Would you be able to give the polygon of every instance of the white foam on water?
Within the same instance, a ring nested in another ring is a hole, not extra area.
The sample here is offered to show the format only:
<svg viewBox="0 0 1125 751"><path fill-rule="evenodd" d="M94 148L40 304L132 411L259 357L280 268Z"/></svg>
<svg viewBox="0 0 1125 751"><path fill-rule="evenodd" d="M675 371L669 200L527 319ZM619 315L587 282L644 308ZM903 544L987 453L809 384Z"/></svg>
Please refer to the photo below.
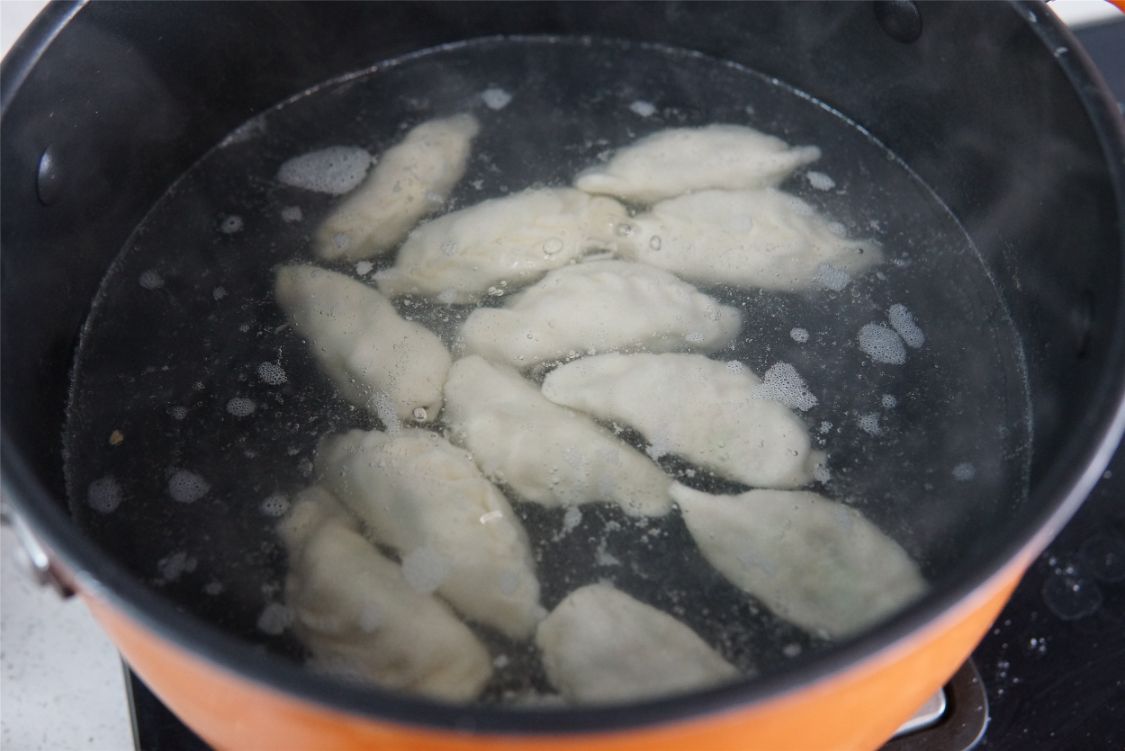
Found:
<svg viewBox="0 0 1125 751"><path fill-rule="evenodd" d="M213 289L212 295L214 300L217 301L221 300L227 296L228 294L227 290L222 286L218 286Z"/></svg>
<svg viewBox="0 0 1125 751"><path fill-rule="evenodd" d="M642 100L636 100L630 104L629 109L638 116L647 118L656 113L656 107L650 102Z"/></svg>
<svg viewBox="0 0 1125 751"><path fill-rule="evenodd" d="M952 472L953 477L959 481L969 481L975 478L976 474L976 468L972 463L964 462L965 463L960 463L953 467Z"/></svg>
<svg viewBox="0 0 1125 751"><path fill-rule="evenodd" d="M809 332L803 328L796 327L790 330L790 336L796 343L806 343L809 339Z"/></svg>
<svg viewBox="0 0 1125 751"><path fill-rule="evenodd" d="M858 426L865 432L872 435L879 435L883 432L879 423L880 417L877 413L868 413L859 416L857 420Z"/></svg>
<svg viewBox="0 0 1125 751"><path fill-rule="evenodd" d="M485 105L493 110L500 110L506 107L512 100L512 96L508 92L501 88L495 87L491 87L482 92L480 96Z"/></svg>
<svg viewBox="0 0 1125 751"><path fill-rule="evenodd" d="M844 289L851 280L850 274L844 269L832 265L828 263L821 263L816 267L813 278L813 281L820 286L831 291L840 291Z"/></svg>
<svg viewBox="0 0 1125 751"><path fill-rule="evenodd" d="M293 612L287 607L279 603L270 603L261 612L257 620L257 629L269 635L279 635L292 625L294 619Z"/></svg>
<svg viewBox="0 0 1125 751"><path fill-rule="evenodd" d="M186 407L180 406L173 406L168 409L168 413L173 419L182 420L187 417L188 411Z"/></svg>
<svg viewBox="0 0 1125 751"><path fill-rule="evenodd" d="M906 351L903 341L895 331L880 323L869 323L862 327L857 337L860 349L875 361L886 364L903 365L906 361Z"/></svg>
<svg viewBox="0 0 1125 751"><path fill-rule="evenodd" d="M306 190L333 195L343 195L355 189L364 179L373 162L371 155L363 148L352 146L333 146L291 158L282 164L277 173L277 179L284 184Z"/></svg>
<svg viewBox="0 0 1125 751"><path fill-rule="evenodd" d="M815 189L823 191L827 191L833 189L837 183L828 175L822 172L816 171L810 171L806 173L806 178L810 185Z"/></svg>
<svg viewBox="0 0 1125 751"><path fill-rule="evenodd" d="M233 416L241 418L251 415L256 409L256 405L254 401L245 397L233 397L226 403L226 411Z"/></svg>
<svg viewBox="0 0 1125 751"><path fill-rule="evenodd" d="M384 616L383 611L379 604L374 602L369 602L364 605L358 616L357 624L363 633L373 633L381 626L384 620Z"/></svg>
<svg viewBox="0 0 1125 751"><path fill-rule="evenodd" d="M106 476L89 483L87 495L87 503L91 508L100 513L107 514L113 512L119 506L123 499L123 491L118 481L113 476Z"/></svg>
<svg viewBox="0 0 1125 751"><path fill-rule="evenodd" d="M272 362L264 361L257 366L257 373L259 380L268 385L275 386L285 384L288 380L285 370L278 364Z"/></svg>
<svg viewBox="0 0 1125 751"><path fill-rule="evenodd" d="M290 503L286 495L279 493L274 493L263 500L259 507L261 512L266 516L278 518L285 515L290 507Z"/></svg>
<svg viewBox="0 0 1125 751"><path fill-rule="evenodd" d="M360 261L356 263L355 268L356 274L360 276L365 276L371 272L374 268L374 264L369 261Z"/></svg>
<svg viewBox="0 0 1125 751"><path fill-rule="evenodd" d="M898 402L896 397L890 394L884 394L881 399L881 403L884 408L888 409L892 409L896 407Z"/></svg>
<svg viewBox="0 0 1125 751"><path fill-rule="evenodd" d="M893 304L888 311L888 321L905 343L912 348L919 348L925 343L925 336L923 332L916 324L910 311L903 304Z"/></svg>
<svg viewBox="0 0 1125 751"><path fill-rule="evenodd" d="M227 215L221 221L219 227L220 231L224 234L234 234L240 232L244 227L244 220L239 215Z"/></svg>
<svg viewBox="0 0 1125 751"><path fill-rule="evenodd" d="M406 554L402 559L402 571L407 582L412 588L421 593L431 593L439 587L448 575L449 569L447 561L437 552L427 547L420 547Z"/></svg>
<svg viewBox="0 0 1125 751"><path fill-rule="evenodd" d="M484 513L479 517L479 521L482 525L486 525L504 519L503 512L497 509Z"/></svg>
<svg viewBox="0 0 1125 751"><path fill-rule="evenodd" d="M756 397L779 402L791 408L806 411L817 405L818 399L811 392L807 384L794 367L788 363L781 362L773 365L764 374L762 382L756 390Z"/></svg>
<svg viewBox="0 0 1125 751"><path fill-rule="evenodd" d="M158 561L157 566L160 573L160 581L171 582L178 580L184 573L190 573L197 568L198 560L182 551L177 551Z"/></svg>
<svg viewBox="0 0 1125 751"><path fill-rule="evenodd" d="M164 280L158 272L150 269L145 271L139 276L138 281L142 288L150 290L154 290L164 286Z"/></svg>
<svg viewBox="0 0 1125 751"><path fill-rule="evenodd" d="M282 220L288 223L296 223L303 220L303 212L301 208L297 206L290 206L282 208L281 215Z"/></svg>
<svg viewBox="0 0 1125 751"><path fill-rule="evenodd" d="M167 487L169 493L174 500L181 503L193 503L206 495L210 489L209 483L202 476L187 470L177 470L170 476Z"/></svg>
<svg viewBox="0 0 1125 751"><path fill-rule="evenodd" d="M566 510L563 517L563 524L559 536L565 536L574 530L581 522L583 517L583 513L578 506L569 506Z"/></svg>

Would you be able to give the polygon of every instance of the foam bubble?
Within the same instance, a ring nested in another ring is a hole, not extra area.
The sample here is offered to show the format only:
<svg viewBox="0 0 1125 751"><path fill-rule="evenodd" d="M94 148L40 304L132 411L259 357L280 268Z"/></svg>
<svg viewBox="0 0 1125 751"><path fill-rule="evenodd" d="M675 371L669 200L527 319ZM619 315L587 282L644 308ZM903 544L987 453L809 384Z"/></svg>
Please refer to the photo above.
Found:
<svg viewBox="0 0 1125 751"><path fill-rule="evenodd" d="M245 397L233 397L226 403L226 411L233 416L241 418L246 417L253 413L256 409L256 405L254 401Z"/></svg>
<svg viewBox="0 0 1125 751"><path fill-rule="evenodd" d="M647 118L655 114L656 108L652 103L642 100L636 100L630 104L629 109L638 116Z"/></svg>
<svg viewBox="0 0 1125 751"><path fill-rule="evenodd" d="M226 297L228 294L227 290L223 286L218 286L213 289L212 296L215 301L219 301Z"/></svg>
<svg viewBox="0 0 1125 751"><path fill-rule="evenodd" d="M450 568L442 555L427 547L420 547L405 555L402 560L402 570L407 583L415 590L422 593L431 593L437 589L445 579Z"/></svg>
<svg viewBox="0 0 1125 751"><path fill-rule="evenodd" d="M809 339L809 332L803 328L795 327L789 332L792 339L798 343L806 343Z"/></svg>
<svg viewBox="0 0 1125 751"><path fill-rule="evenodd" d="M818 402L817 398L811 393L806 382L792 365L783 362L774 364L764 374L762 383L758 388L756 393L759 398L777 401L791 408L806 411L815 406Z"/></svg>
<svg viewBox="0 0 1125 751"><path fill-rule="evenodd" d="M168 413L173 419L182 420L187 417L188 411L186 407L180 406L173 406L168 409Z"/></svg>
<svg viewBox="0 0 1125 751"><path fill-rule="evenodd" d="M224 234L234 234L240 232L244 227L244 221L239 215L227 215L221 221L219 227L220 231Z"/></svg>
<svg viewBox="0 0 1125 751"><path fill-rule="evenodd" d="M88 487L87 502L90 507L100 513L107 514L113 512L120 504L123 498L122 488L116 479L111 476L106 476L93 481Z"/></svg>
<svg viewBox="0 0 1125 751"><path fill-rule="evenodd" d="M810 171L806 173L806 178L810 185L817 190L826 191L833 189L837 183L828 175L822 172L816 171Z"/></svg>
<svg viewBox="0 0 1125 751"><path fill-rule="evenodd" d="M844 269L840 268L828 263L821 263L816 267L813 278L813 281L823 288L833 291L840 291L844 289L851 280L850 274Z"/></svg>
<svg viewBox="0 0 1125 751"><path fill-rule="evenodd" d="M288 223L296 223L303 220L303 213L301 208L297 206L290 206L282 208L281 215L282 220Z"/></svg>
<svg viewBox="0 0 1125 751"><path fill-rule="evenodd" d="M896 407L898 402L896 397L890 394L884 394L881 399L881 403L884 408L888 409L892 409Z"/></svg>
<svg viewBox="0 0 1125 751"><path fill-rule="evenodd" d="M272 362L264 361L257 366L257 374L259 379L268 385L274 386L278 386L286 383L288 379L285 370L278 364Z"/></svg>
<svg viewBox="0 0 1125 751"><path fill-rule="evenodd" d="M157 566L160 573L160 579L165 582L172 582L177 580L185 573L190 573L197 568L198 560L182 551L177 551L166 557L159 560Z"/></svg>
<svg viewBox="0 0 1125 751"><path fill-rule="evenodd" d="M925 335L915 322L913 317L909 310L902 304L893 304L888 311L888 321L906 344L913 348L920 348L925 343Z"/></svg>
<svg viewBox="0 0 1125 751"><path fill-rule="evenodd" d="M906 362L906 351L902 340L898 334L883 324L875 323L869 323L862 327L857 338L861 350L877 362L888 364L901 365Z"/></svg>
<svg viewBox="0 0 1125 751"><path fill-rule="evenodd" d="M294 157L282 164L277 174L277 179L284 184L301 189L333 195L343 195L355 189L364 179L373 161L370 154L364 149L353 146L333 146Z"/></svg>
<svg viewBox="0 0 1125 751"><path fill-rule="evenodd" d="M969 481L975 478L976 474L976 469L974 465L965 461L964 463L960 463L953 467L952 474L955 479L959 481Z"/></svg>
<svg viewBox="0 0 1125 751"><path fill-rule="evenodd" d="M276 636L284 632L293 622L293 612L287 607L279 603L270 603L261 612L257 620L257 628L266 634Z"/></svg>
<svg viewBox="0 0 1125 751"><path fill-rule="evenodd" d="M500 110L507 106L512 100L512 96L508 92L501 88L495 87L491 87L481 93L481 98L487 107L493 110Z"/></svg>
<svg viewBox="0 0 1125 751"><path fill-rule="evenodd" d="M196 473L186 470L178 470L173 473L168 482L168 491L174 500L181 503L193 503L207 494L210 489L209 483Z"/></svg>
<svg viewBox="0 0 1125 751"><path fill-rule="evenodd" d="M883 432L879 423L880 415L873 413L868 413L860 416L857 420L858 426L865 432L872 435L879 435Z"/></svg>
<svg viewBox="0 0 1125 751"><path fill-rule="evenodd" d="M264 499L259 506L260 510L264 515L272 517L283 517L290 507L290 503L287 497L281 493L275 493Z"/></svg>
<svg viewBox="0 0 1125 751"><path fill-rule="evenodd" d="M139 283L144 289L153 290L163 287L165 283L164 280L158 272L150 269L143 272L138 279Z"/></svg>

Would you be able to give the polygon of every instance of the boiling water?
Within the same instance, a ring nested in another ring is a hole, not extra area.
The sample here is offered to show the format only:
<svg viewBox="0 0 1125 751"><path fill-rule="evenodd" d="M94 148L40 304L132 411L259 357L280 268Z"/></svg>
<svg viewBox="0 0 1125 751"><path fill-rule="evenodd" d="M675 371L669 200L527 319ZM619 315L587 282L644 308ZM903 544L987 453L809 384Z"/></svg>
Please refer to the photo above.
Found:
<svg viewBox="0 0 1125 751"><path fill-rule="evenodd" d="M380 427L375 418L340 399L272 298L273 269L282 263L311 262L310 235L339 198L290 185L310 180L339 193L362 171L363 150L377 156L416 124L433 117L472 111L482 123L466 174L443 211L536 186L568 185L576 173L637 138L666 127L726 123L750 125L794 144L818 144L825 156L781 186L836 219L850 236L879 239L886 261L860 279L825 273L814 290L795 294L708 287L703 290L744 311L742 338L714 358L742 361L776 389L795 397L815 442L830 458L814 489L854 505L906 548L933 582L982 544L989 524L1023 499L1029 438L1018 342L1004 307L972 246L952 216L894 156L839 115L789 88L741 68L680 50L586 40L508 39L459 45L405 58L311 90L243 125L176 182L136 230L108 273L92 308L76 362L65 445L72 510L79 522L136 573L190 612L275 652L301 659L302 647L289 635L282 593L287 560L273 529L294 494L312 481L312 461L319 438L344 429ZM826 643L777 618L725 580L701 557L677 514L637 521L602 503L566 510L514 503L532 539L546 609L583 584L604 580L684 621L736 666L766 673ZM479 627L499 666L484 701L548 689L535 649ZM448 344L471 308L406 298L395 301L401 314L430 326ZM676 480L710 492L744 491L666 455L658 461ZM278 170L295 156L334 147L331 176L289 166L282 182ZM393 261L393 255L333 269L366 279ZM641 436L625 432L624 438L644 451Z"/></svg>

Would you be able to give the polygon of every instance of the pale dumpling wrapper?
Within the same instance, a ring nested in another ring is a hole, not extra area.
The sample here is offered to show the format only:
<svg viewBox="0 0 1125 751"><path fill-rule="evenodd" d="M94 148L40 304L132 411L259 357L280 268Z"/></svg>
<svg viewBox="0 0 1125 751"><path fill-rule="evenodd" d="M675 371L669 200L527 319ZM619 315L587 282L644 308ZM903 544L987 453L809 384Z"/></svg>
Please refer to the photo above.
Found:
<svg viewBox="0 0 1125 751"><path fill-rule="evenodd" d="M607 584L593 584L578 589L565 597L539 626L536 637L548 678L568 702L581 704L623 702L687 692L732 681L739 676L739 671L710 647L690 628L669 615L635 599Z"/></svg>
<svg viewBox="0 0 1125 751"><path fill-rule="evenodd" d="M756 487L798 487L810 481L815 464L824 460L821 453L812 449L805 423L781 403L766 399L760 392L761 380L739 362L718 362L696 354L610 354L583 358L560 366L546 376L541 393L552 402L587 413L601 420L624 424L640 432L657 452L674 454L725 478Z"/></svg>
<svg viewBox="0 0 1125 751"><path fill-rule="evenodd" d="M282 266L276 272L275 297L297 330L309 340L310 348L322 368L347 400L376 414L386 423L407 419L422 422L433 420L441 408L443 384L451 362L450 354L439 338L422 325L401 319L390 301L376 290L346 275L311 266Z"/></svg>
<svg viewBox="0 0 1125 751"><path fill-rule="evenodd" d="M476 698L492 674L491 656L477 637L440 601L409 586L398 565L381 555L359 532L357 524L324 489L315 486L299 494L291 511L278 528L289 555L289 572L286 583L286 602L293 615L293 631L312 653L312 665L325 671L365 680L391 690L399 690L451 702L469 702Z"/></svg>
<svg viewBox="0 0 1125 751"><path fill-rule="evenodd" d="M355 430L325 438L318 449L316 464L321 480L363 522L374 540L400 554L408 580L427 590L435 591L468 617L515 638L526 638L545 613L539 602L539 586L526 533L505 497L483 476L470 455L433 432L403 428L393 433Z"/></svg>
<svg viewBox="0 0 1125 751"><path fill-rule="evenodd" d="M815 146L790 147L781 139L745 126L716 124L697 128L677 128L658 131L618 150L608 163L585 170L575 180L575 187L590 193L611 195L631 203L650 204L670 197L708 189L736 190L769 187L780 183L795 170L818 159L821 151Z"/></svg>
<svg viewBox="0 0 1125 751"><path fill-rule="evenodd" d="M523 370L544 362L576 356L622 350L716 352L732 343L740 331L742 318L739 309L724 305L665 271L643 264L608 259L571 265L552 272L536 284L506 300L503 308L482 308L472 312L462 326L458 345L465 354L476 354Z"/></svg>
<svg viewBox="0 0 1125 751"><path fill-rule="evenodd" d="M633 232L618 247L623 256L660 267L694 283L789 291L813 288L825 280L831 286L842 272L845 280L861 273L882 261L881 245L871 239L849 239L842 234L842 226L832 224L803 200L774 189L738 191L707 190L659 202L650 211L632 219Z"/></svg>
<svg viewBox="0 0 1125 751"><path fill-rule="evenodd" d="M421 219L441 206L465 172L472 141L479 131L479 123L471 114L460 115L427 121L411 129L400 143L385 152L363 184L344 199L321 224L314 235L314 249L320 258L331 261L359 260L378 256L396 246Z"/></svg>
<svg viewBox="0 0 1125 751"><path fill-rule="evenodd" d="M475 303L492 288L509 291L539 279L542 275L595 250L612 248L616 240L616 227L629 219L625 209L613 199L591 196L570 188L546 188L529 190L483 202L433 219L414 230L400 249L394 266L375 274L379 289L391 297L413 294L434 298L445 303Z"/></svg>
<svg viewBox="0 0 1125 751"><path fill-rule="evenodd" d="M547 401L536 387L511 369L471 356L454 362L446 387L446 414L451 440L467 448L487 476L510 487L525 500L548 506L571 506L596 501L615 502L631 515L655 516L665 514L671 506L667 493L671 481L657 465L585 416Z"/></svg>
<svg viewBox="0 0 1125 751"><path fill-rule="evenodd" d="M706 494L675 483L670 492L703 556L727 579L762 602L777 615L813 633L841 639L882 620L921 596L928 588L917 567L905 550L854 508L807 491L752 490L735 496Z"/></svg>

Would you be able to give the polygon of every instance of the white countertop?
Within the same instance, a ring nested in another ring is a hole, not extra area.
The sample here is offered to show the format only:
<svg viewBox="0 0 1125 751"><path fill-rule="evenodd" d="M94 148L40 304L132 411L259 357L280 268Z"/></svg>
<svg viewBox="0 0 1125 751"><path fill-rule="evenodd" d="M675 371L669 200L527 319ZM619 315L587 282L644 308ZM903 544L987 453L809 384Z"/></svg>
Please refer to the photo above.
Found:
<svg viewBox="0 0 1125 751"><path fill-rule="evenodd" d="M61 601L53 592L33 586L12 559L18 544L11 530L0 531L0 657L3 663L0 678L0 747L7 751L125 751L133 747L121 661L107 637L98 628L85 608L78 600ZM0 0L0 48L4 54L45 2L39 0ZM1116 11L1103 0L1055 0L1051 6L1068 24L1081 25L1116 16Z"/></svg>

